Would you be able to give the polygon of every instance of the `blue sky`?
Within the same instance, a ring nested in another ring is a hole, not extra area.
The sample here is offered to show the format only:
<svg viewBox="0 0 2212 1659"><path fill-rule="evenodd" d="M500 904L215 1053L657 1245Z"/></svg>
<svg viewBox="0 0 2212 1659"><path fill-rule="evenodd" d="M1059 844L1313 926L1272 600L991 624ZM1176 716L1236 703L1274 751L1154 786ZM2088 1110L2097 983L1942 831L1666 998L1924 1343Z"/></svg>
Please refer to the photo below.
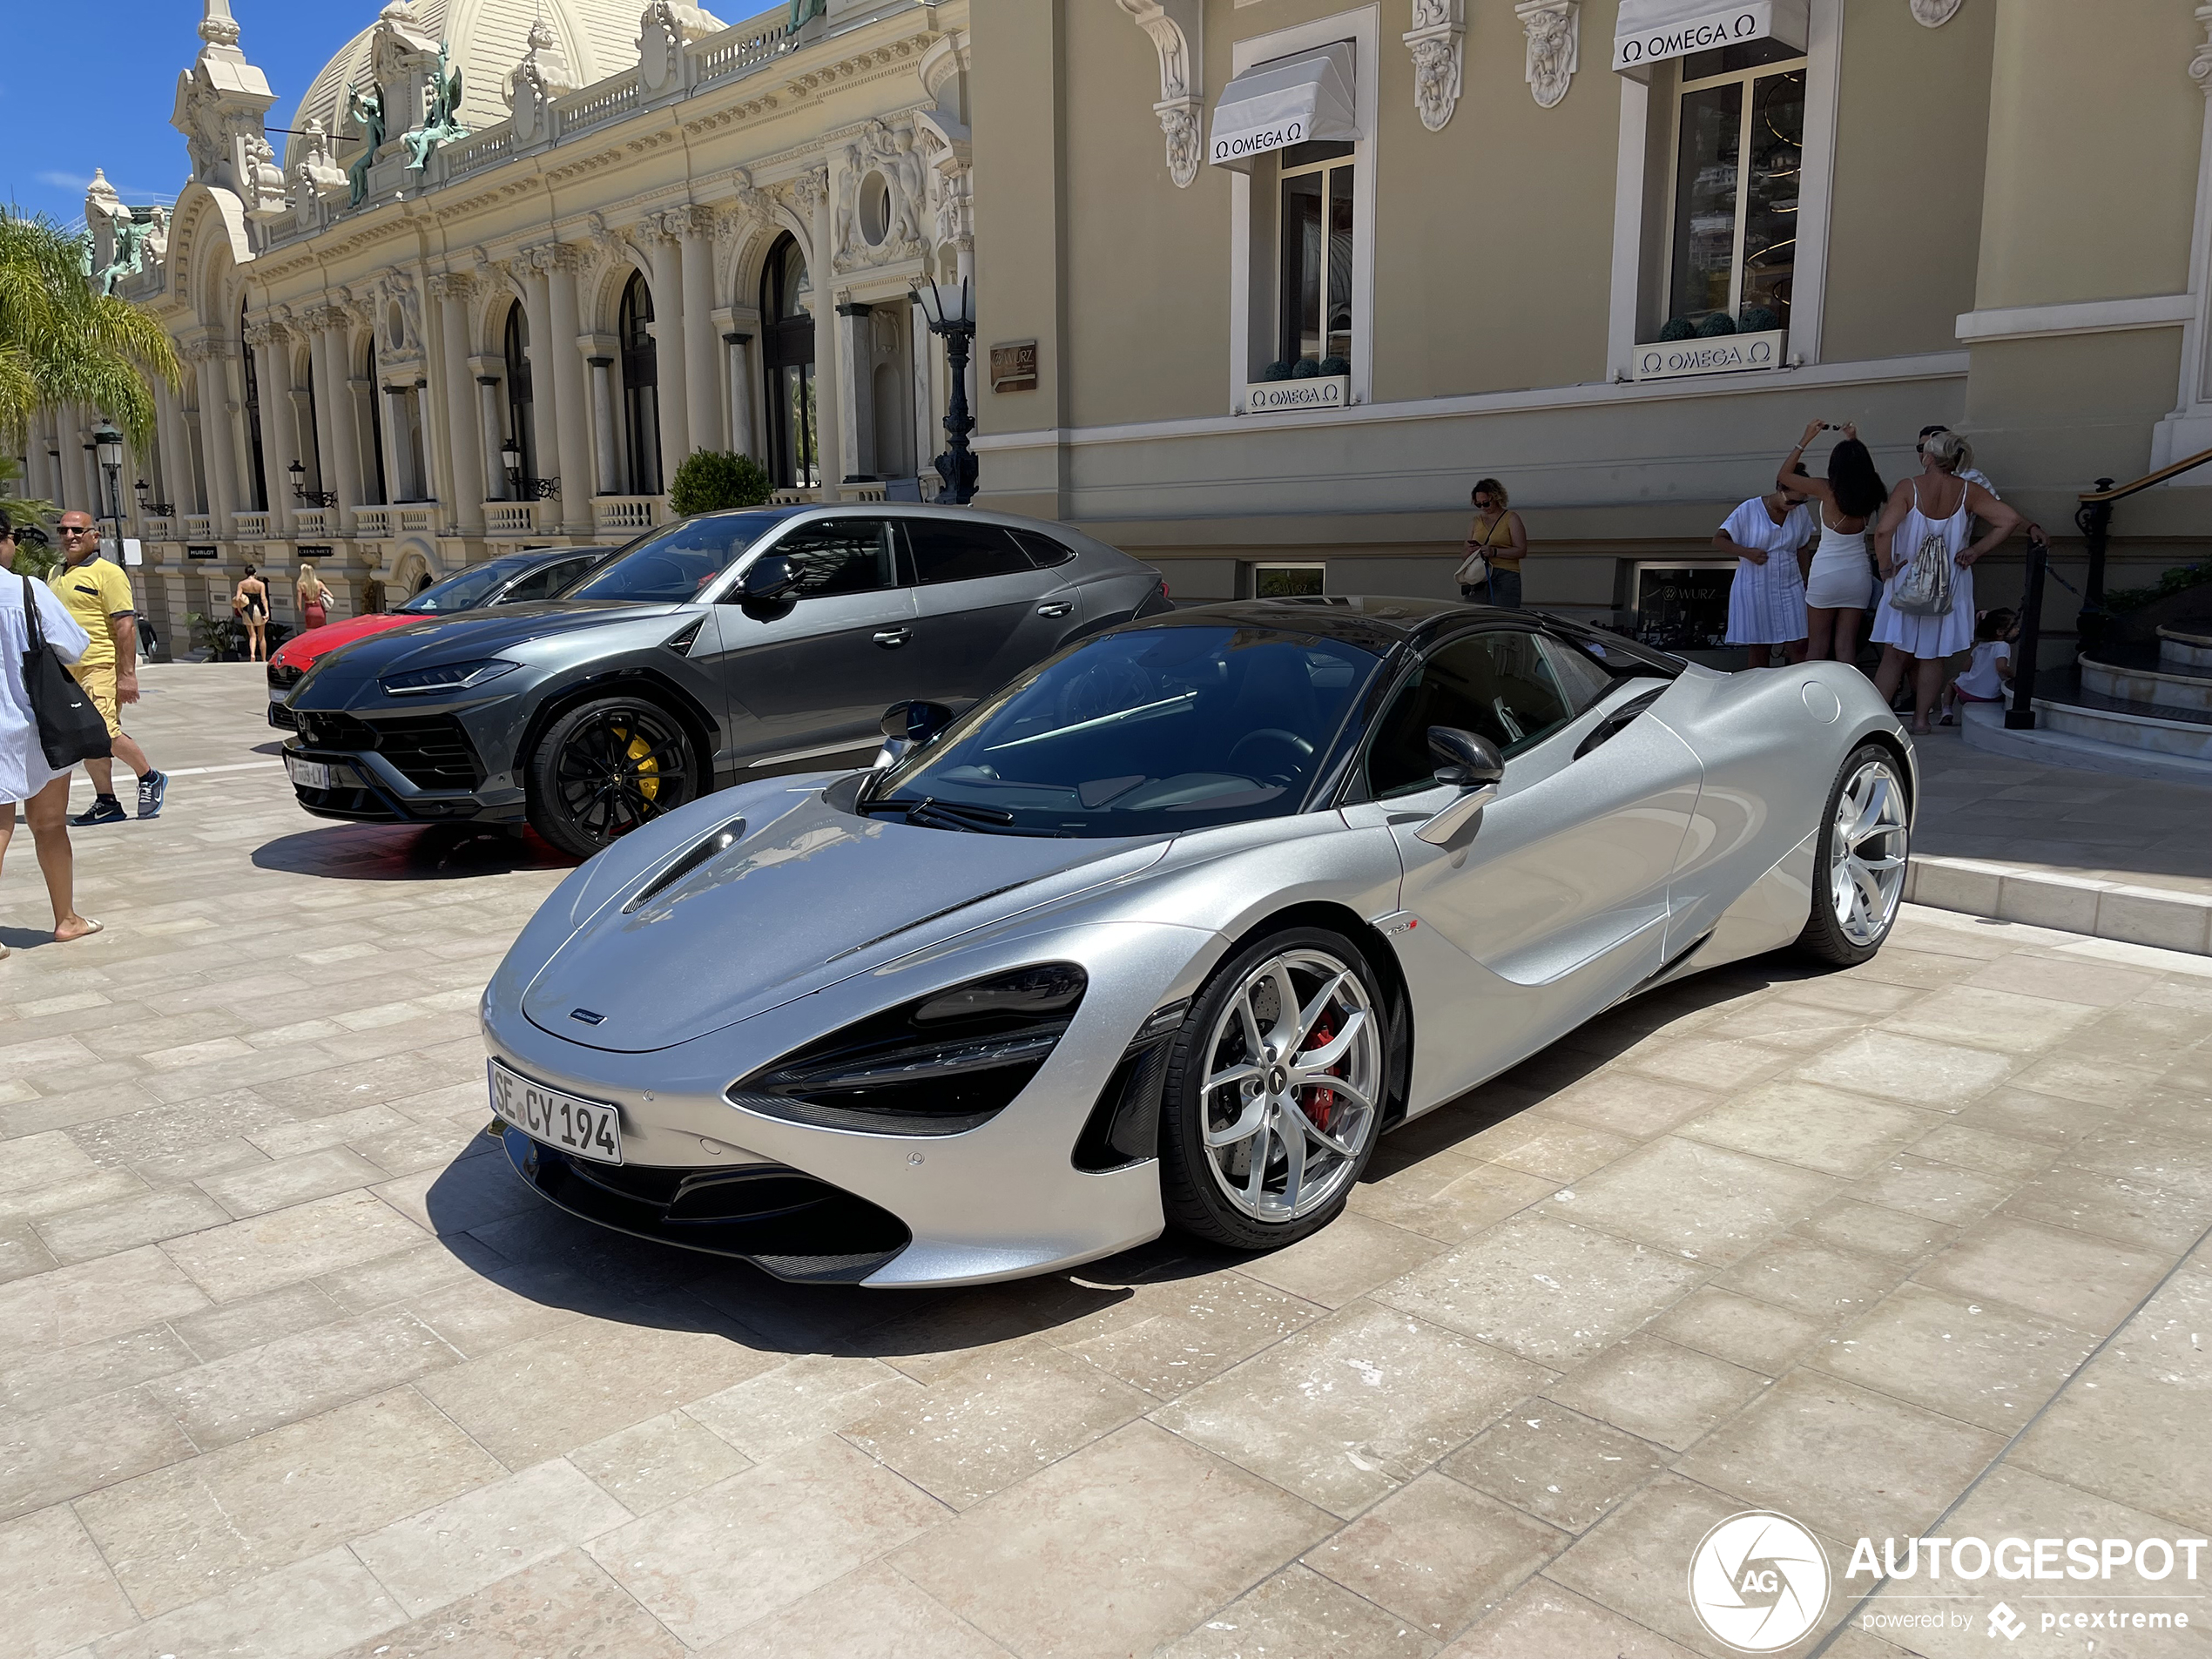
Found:
<svg viewBox="0 0 2212 1659"><path fill-rule="evenodd" d="M81 218L84 190L97 165L130 203L173 199L189 169L182 137L169 125L178 76L198 55L200 0L0 0L0 199L67 223ZM231 0L247 58L263 69L278 101L266 119L273 125L289 125L289 111L314 74L347 38L374 20L381 0L332 4L326 0ZM280 154L283 136L272 135Z"/></svg>

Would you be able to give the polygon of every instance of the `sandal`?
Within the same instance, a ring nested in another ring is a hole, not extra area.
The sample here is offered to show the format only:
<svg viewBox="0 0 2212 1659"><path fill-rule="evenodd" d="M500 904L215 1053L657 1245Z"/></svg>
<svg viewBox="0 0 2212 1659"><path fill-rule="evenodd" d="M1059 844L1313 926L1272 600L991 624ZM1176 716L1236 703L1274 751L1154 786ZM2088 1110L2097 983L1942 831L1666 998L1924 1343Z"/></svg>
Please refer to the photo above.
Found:
<svg viewBox="0 0 2212 1659"><path fill-rule="evenodd" d="M92 936L104 931L104 923L95 919L88 918L81 918L85 923L84 932L72 936L71 940L57 940L54 942L72 942Z"/></svg>

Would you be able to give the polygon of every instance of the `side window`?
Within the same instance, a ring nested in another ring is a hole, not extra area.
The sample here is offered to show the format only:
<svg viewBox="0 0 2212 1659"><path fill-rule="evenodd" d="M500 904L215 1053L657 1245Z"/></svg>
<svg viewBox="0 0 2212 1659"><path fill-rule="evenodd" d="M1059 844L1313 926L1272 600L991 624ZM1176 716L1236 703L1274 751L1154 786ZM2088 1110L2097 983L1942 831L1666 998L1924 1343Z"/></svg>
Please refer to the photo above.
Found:
<svg viewBox="0 0 2212 1659"><path fill-rule="evenodd" d="M1014 530L1008 532L1027 554L1034 565L1040 569L1050 568L1069 562L1076 556L1074 550L1052 538L1038 533L1024 530Z"/></svg>
<svg viewBox="0 0 2212 1659"><path fill-rule="evenodd" d="M1542 654L1571 709L1577 715L1599 701L1617 681L1586 652L1572 644L1544 636L1539 642Z"/></svg>
<svg viewBox="0 0 2212 1659"><path fill-rule="evenodd" d="M802 573L796 597L802 598L862 593L892 588L897 584L895 559L890 524L880 519L839 518L805 524L776 543L770 550L791 559Z"/></svg>
<svg viewBox="0 0 2212 1659"><path fill-rule="evenodd" d="M579 577L589 564L588 559L553 561L533 571L509 590L497 603L514 604L548 598Z"/></svg>
<svg viewBox="0 0 2212 1659"><path fill-rule="evenodd" d="M1527 748L1571 719L1575 712L1542 655L1539 637L1521 630L1495 630L1460 637L1438 647L1398 691L1378 723L1365 765L1369 795L1376 799L1430 788L1436 764L1427 750L1426 734L1430 726L1454 726L1485 737L1507 756Z"/></svg>
<svg viewBox="0 0 2212 1659"><path fill-rule="evenodd" d="M1034 569L1030 557L1008 531L995 525L956 520L915 517L905 520L918 583L924 586L1025 572Z"/></svg>

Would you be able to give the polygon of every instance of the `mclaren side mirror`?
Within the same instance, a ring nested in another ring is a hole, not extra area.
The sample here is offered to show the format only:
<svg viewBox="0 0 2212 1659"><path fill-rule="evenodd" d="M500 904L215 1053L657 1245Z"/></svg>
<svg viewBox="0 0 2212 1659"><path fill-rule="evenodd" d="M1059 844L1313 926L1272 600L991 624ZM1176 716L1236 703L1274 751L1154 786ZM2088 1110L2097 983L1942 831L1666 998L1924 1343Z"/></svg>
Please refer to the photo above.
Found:
<svg viewBox="0 0 2212 1659"><path fill-rule="evenodd" d="M756 560L739 580L738 596L744 604L772 604L792 596L802 576L797 566L785 555L770 553Z"/></svg>
<svg viewBox="0 0 2212 1659"><path fill-rule="evenodd" d="M942 704L913 699L894 704L887 710L879 725L885 738L901 743L918 745L926 742L947 726L954 718L954 711Z"/></svg>
<svg viewBox="0 0 2212 1659"><path fill-rule="evenodd" d="M1503 758L1494 745L1480 736L1459 728L1434 726L1428 729L1427 740L1431 756L1440 763L1434 775L1437 784L1459 788L1466 792L1415 830L1416 838L1436 846L1447 844L1496 798L1505 766Z"/></svg>

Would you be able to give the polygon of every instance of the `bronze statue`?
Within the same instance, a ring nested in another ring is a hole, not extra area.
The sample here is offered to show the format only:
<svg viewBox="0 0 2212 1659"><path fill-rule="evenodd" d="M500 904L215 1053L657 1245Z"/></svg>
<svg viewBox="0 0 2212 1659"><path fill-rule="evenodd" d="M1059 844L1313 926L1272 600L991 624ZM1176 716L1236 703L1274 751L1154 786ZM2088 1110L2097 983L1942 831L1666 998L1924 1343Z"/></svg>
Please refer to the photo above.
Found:
<svg viewBox="0 0 2212 1659"><path fill-rule="evenodd" d="M366 197L368 187L367 174L387 136L381 90L373 85L366 94L357 93L349 83L347 91L348 117L361 123L366 136L362 150L347 171L350 187L350 206L358 207Z"/></svg>

